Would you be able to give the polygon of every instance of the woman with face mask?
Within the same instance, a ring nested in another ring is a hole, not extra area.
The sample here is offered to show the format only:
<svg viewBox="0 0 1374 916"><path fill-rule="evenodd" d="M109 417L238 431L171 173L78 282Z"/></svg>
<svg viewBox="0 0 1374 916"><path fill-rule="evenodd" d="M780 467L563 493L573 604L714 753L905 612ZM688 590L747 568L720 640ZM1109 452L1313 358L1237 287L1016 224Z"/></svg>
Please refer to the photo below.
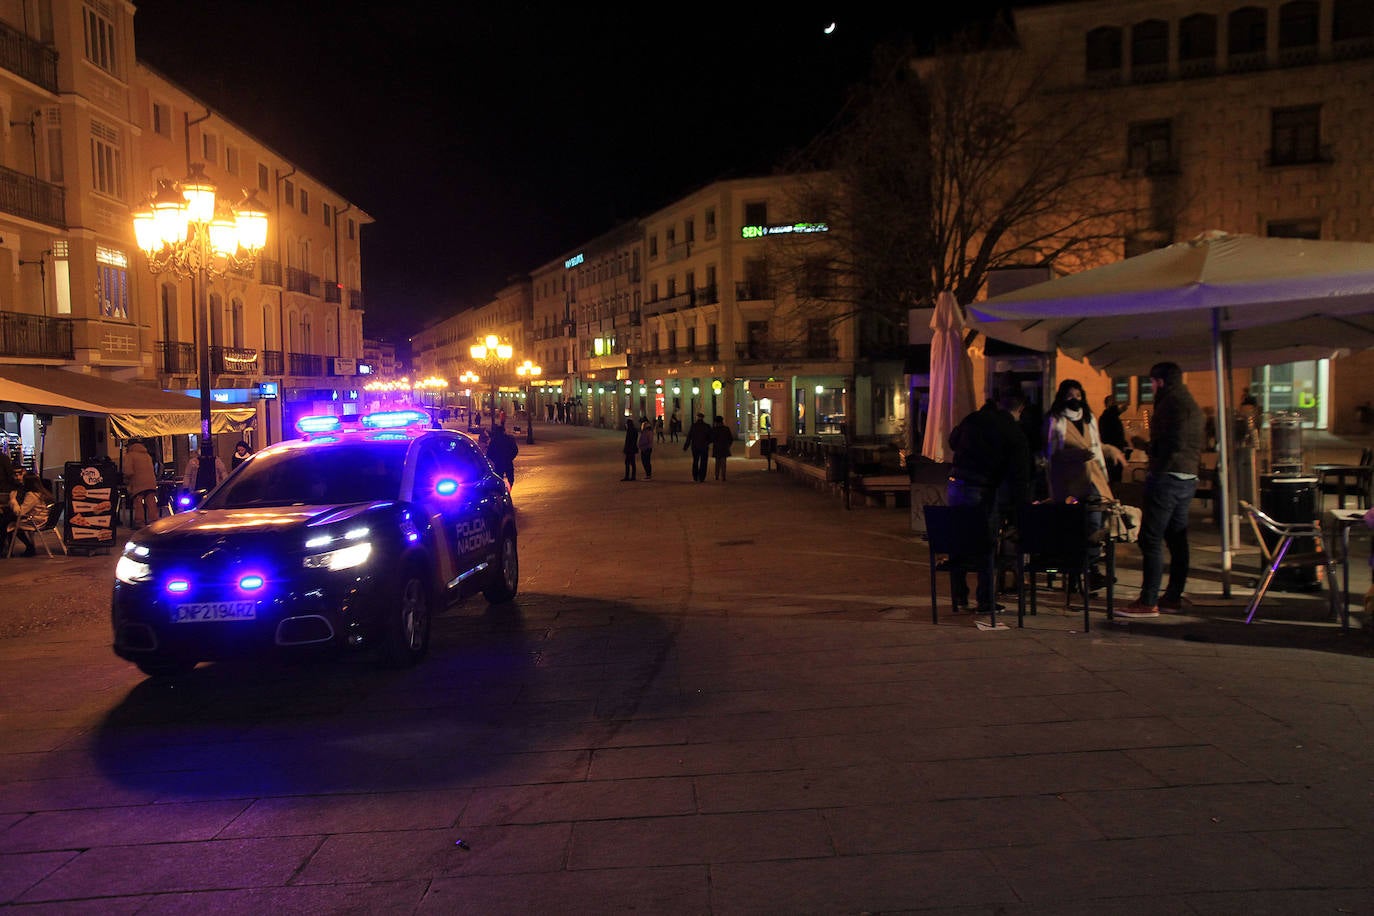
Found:
<svg viewBox="0 0 1374 916"><path fill-rule="evenodd" d="M1096 420L1085 401L1081 383L1067 378L1060 383L1046 420L1046 454L1049 492L1052 499L1059 501L1075 500L1089 505L1088 522L1090 533L1102 528L1102 512L1092 507L1100 500L1113 500L1108 477L1107 461L1120 462L1125 459L1118 447L1102 443ZM1100 586L1100 576L1090 576L1090 585Z"/></svg>

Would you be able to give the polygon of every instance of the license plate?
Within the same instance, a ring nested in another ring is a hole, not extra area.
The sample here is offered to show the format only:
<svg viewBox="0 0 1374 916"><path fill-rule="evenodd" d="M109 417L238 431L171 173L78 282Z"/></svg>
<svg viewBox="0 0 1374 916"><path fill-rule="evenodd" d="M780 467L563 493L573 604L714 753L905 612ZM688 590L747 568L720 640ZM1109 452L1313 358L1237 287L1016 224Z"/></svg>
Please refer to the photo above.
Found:
<svg viewBox="0 0 1374 916"><path fill-rule="evenodd" d="M256 618L256 602L251 600L192 603L178 605L173 609L172 621L177 623L192 622L207 622L241 620L252 620Z"/></svg>

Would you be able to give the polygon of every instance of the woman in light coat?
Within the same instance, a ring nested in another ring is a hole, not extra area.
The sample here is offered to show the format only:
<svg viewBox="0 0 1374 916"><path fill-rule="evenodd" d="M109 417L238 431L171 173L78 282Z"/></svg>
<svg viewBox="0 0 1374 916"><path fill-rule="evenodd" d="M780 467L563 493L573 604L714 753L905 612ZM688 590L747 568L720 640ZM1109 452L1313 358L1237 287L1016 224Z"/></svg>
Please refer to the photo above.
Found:
<svg viewBox="0 0 1374 916"><path fill-rule="evenodd" d="M125 486L132 502L134 527L141 527L156 521L159 516L157 497L158 482L152 457L143 441L135 439L126 449L124 455Z"/></svg>

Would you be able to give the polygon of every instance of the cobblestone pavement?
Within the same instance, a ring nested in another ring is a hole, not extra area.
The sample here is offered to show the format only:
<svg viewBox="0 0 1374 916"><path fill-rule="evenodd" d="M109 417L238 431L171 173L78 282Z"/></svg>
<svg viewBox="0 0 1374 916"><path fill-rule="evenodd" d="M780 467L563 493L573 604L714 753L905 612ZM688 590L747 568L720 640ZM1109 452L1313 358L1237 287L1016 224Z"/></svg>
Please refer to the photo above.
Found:
<svg viewBox="0 0 1374 916"><path fill-rule="evenodd" d="M523 581L519 600L499 609L474 599L440 618L431 657L412 671L382 671L363 658L279 665L206 665L178 681L151 682L109 652L107 608L112 557L0 560L0 906L54 913L475 912L1184 914L1374 912L1374 881L1368 863L1374 831L1374 665L1364 624L1344 635L1318 612L1320 596L1280 593L1252 627L1237 622L1237 600L1217 601L1208 529L1196 531L1199 603L1189 614L1110 626L1097 606L1090 632L1047 591L1025 629L979 631L965 615L930 623L927 553L903 509L854 508L764 469L762 461L731 460L728 482L691 483L687 456L670 442L656 448L654 479L622 484L619 433L542 425L517 459ZM1135 548L1123 549L1118 600L1133 598L1138 577Z"/></svg>

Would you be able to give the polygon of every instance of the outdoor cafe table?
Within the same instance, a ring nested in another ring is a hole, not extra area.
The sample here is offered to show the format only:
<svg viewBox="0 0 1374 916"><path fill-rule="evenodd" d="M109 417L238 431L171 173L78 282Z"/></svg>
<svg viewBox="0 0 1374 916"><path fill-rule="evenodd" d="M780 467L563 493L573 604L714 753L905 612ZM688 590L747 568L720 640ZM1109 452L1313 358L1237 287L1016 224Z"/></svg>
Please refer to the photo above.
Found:
<svg viewBox="0 0 1374 916"><path fill-rule="evenodd" d="M1347 492L1356 497L1358 502L1359 487L1365 482L1365 475L1370 474L1369 466L1320 464L1314 466L1314 471L1319 477L1321 484L1325 485L1329 479L1335 480L1337 484L1337 507L1345 510ZM1352 486L1347 487L1347 480L1351 481Z"/></svg>

